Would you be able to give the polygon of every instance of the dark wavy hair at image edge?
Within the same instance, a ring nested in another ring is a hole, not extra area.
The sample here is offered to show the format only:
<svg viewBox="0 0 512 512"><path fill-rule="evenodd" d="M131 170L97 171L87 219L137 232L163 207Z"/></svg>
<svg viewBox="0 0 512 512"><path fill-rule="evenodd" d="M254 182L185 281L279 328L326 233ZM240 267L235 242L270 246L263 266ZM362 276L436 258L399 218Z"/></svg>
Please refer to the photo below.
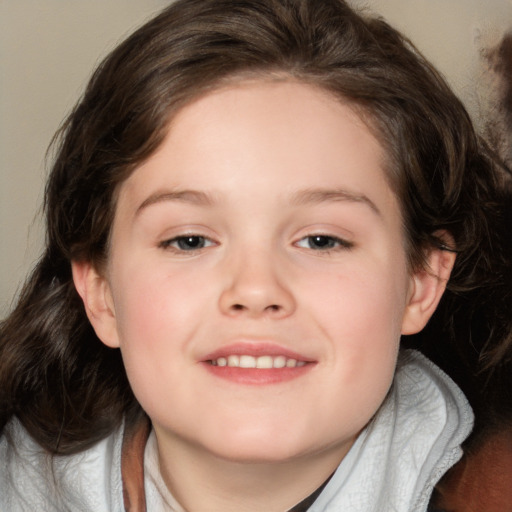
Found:
<svg viewBox="0 0 512 512"><path fill-rule="evenodd" d="M401 203L407 251L411 268L422 268L427 250L438 245L457 252L456 264L443 302L425 332L403 343L421 348L462 386L478 413L493 407L505 416L511 412L495 405L502 404L501 382L510 383L511 344L510 277L510 197L509 172L475 135L467 113L439 75L402 36L383 21L358 14L340 0L179 0L139 29L109 55L94 73L82 98L66 120L55 141L55 157L46 189L45 204L47 227L45 251L25 285L13 310L0 326L0 430L15 415L40 444L53 453L75 453L108 435L125 417L129 422L143 414L130 389L119 352L103 346L92 330L72 282L70 260L92 261L100 271L108 256L108 245L118 186L158 148L176 111L202 94L231 81L253 78L288 79L314 85L353 105L380 140L388 156L384 170ZM452 233L454 248L435 235L443 230ZM491 374L501 386L482 386Z"/></svg>

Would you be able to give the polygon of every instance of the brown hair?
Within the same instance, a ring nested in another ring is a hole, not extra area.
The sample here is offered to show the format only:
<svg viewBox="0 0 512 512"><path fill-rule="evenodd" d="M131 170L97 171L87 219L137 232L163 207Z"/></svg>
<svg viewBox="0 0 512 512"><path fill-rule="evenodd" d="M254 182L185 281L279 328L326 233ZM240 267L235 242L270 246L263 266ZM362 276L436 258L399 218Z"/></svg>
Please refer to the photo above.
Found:
<svg viewBox="0 0 512 512"><path fill-rule="evenodd" d="M451 232L459 256L434 330L419 342L434 355L440 331L444 342L436 359L449 363L463 353L469 374L476 368L471 351L478 357L487 342L500 357L510 347L510 306L506 306L505 278L511 249L504 246L504 187L500 187L496 161L477 139L465 110L435 70L415 50L409 42L383 21L358 15L341 0L178 0L116 48L96 70L81 100L66 121L57 140L58 149L46 190L45 208L47 224L46 250L26 284L15 309L0 327L0 430L14 414L43 446L54 453L69 453L81 450L110 433L123 419L142 413L127 382L119 351L106 348L97 338L88 321L71 279L71 260L93 261L100 268L107 256L117 186L160 145L173 114L186 103L235 76L281 74L318 86L355 105L374 127L389 156L387 172L401 204L411 265L422 266L425 250L443 243L434 235L442 229ZM473 325L481 297L487 299L486 325Z"/></svg>

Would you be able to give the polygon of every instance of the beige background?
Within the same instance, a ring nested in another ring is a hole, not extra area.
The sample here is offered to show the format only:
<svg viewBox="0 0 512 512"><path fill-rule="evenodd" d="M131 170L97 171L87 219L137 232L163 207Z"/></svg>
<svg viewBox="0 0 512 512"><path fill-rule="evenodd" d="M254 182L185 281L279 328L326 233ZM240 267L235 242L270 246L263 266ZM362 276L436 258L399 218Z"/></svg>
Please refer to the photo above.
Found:
<svg viewBox="0 0 512 512"><path fill-rule="evenodd" d="M48 143L68 110L72 107L96 63L116 42L169 2L165 0L0 0L0 318L6 314L21 281L33 264L40 250L42 230L38 212L41 204L45 173L45 153ZM381 13L393 24L409 35L420 49L439 67L462 98L466 101L476 120L487 100L482 73L481 49L496 44L504 32L512 29L512 0L351 0L358 5L365 5Z"/></svg>

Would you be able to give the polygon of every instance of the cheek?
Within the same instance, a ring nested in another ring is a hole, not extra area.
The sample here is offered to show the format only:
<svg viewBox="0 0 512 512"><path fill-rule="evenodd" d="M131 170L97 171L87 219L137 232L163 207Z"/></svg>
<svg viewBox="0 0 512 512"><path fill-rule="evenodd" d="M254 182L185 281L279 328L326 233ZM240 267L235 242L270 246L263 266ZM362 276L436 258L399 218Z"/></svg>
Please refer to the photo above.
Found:
<svg viewBox="0 0 512 512"><path fill-rule="evenodd" d="M364 271L356 271L340 274L334 278L328 276L309 287L315 291L310 295L321 299L311 303L310 309L314 310L315 321L330 341L328 364L332 365L333 379L338 381L340 387L350 391L346 396L353 397L354 405L366 403L361 409L376 410L385 396L393 378L400 340L401 322L405 306L405 278L378 268L371 272L371 266L366 266Z"/></svg>
<svg viewBox="0 0 512 512"><path fill-rule="evenodd" d="M307 309L314 312L319 325L332 332L332 336L343 346L352 346L356 349L366 345L373 347L388 343L390 338L394 339L400 336L402 318L405 310L407 282L405 275L397 275L388 269L361 265L352 267L346 271L333 274L317 275L304 286L304 299L308 304Z"/></svg>
<svg viewBox="0 0 512 512"><path fill-rule="evenodd" d="M181 328L192 326L191 318L197 317L197 312L201 307L202 295L198 289L191 284L195 281L182 272L177 271L171 272L165 265L157 266L146 263L135 267L120 268L114 282L114 291L120 291L114 295L116 316L121 343L128 344L142 343L148 348L155 347L164 342L168 344L168 337L172 334L180 335Z"/></svg>
<svg viewBox="0 0 512 512"><path fill-rule="evenodd" d="M394 309L392 298L375 292L375 288L359 286L352 296L353 300L346 301L342 316L338 310L339 323L332 325L333 331L334 345L333 349L340 356L335 359L340 375L344 375L346 380L345 384L354 383L364 389L374 385L378 388L389 384L393 376L400 336L400 328L399 315L397 309L402 309L396 304ZM360 295L357 299L354 295L357 291Z"/></svg>
<svg viewBox="0 0 512 512"><path fill-rule="evenodd" d="M158 271L153 265L131 269L118 268L113 285L116 320L121 352L129 380L136 396L146 410L152 410L152 401L159 400L157 390L175 388L180 385L179 375L193 363L190 357L191 346L198 319L205 310L204 302L205 298L201 291L190 285L191 280L179 272L174 274L164 271Z"/></svg>

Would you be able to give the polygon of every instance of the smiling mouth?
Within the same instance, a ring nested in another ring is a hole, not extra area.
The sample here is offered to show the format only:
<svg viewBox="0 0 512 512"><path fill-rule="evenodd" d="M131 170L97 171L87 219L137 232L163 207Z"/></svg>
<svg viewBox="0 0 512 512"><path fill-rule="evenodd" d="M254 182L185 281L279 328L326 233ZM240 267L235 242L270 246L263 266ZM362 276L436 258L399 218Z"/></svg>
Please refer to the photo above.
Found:
<svg viewBox="0 0 512 512"><path fill-rule="evenodd" d="M261 385L278 384L288 382L299 378L307 374L317 365L318 361L310 357L302 355L276 343L244 341L223 346L207 355L200 361L205 369L212 375L225 381L240 385Z"/></svg>
<svg viewBox="0 0 512 512"><path fill-rule="evenodd" d="M280 355L278 356L265 355L256 357L249 355L230 355L225 357L221 357L214 359L208 361L210 365L220 367L255 369L270 369L293 368L305 366L307 362Z"/></svg>

